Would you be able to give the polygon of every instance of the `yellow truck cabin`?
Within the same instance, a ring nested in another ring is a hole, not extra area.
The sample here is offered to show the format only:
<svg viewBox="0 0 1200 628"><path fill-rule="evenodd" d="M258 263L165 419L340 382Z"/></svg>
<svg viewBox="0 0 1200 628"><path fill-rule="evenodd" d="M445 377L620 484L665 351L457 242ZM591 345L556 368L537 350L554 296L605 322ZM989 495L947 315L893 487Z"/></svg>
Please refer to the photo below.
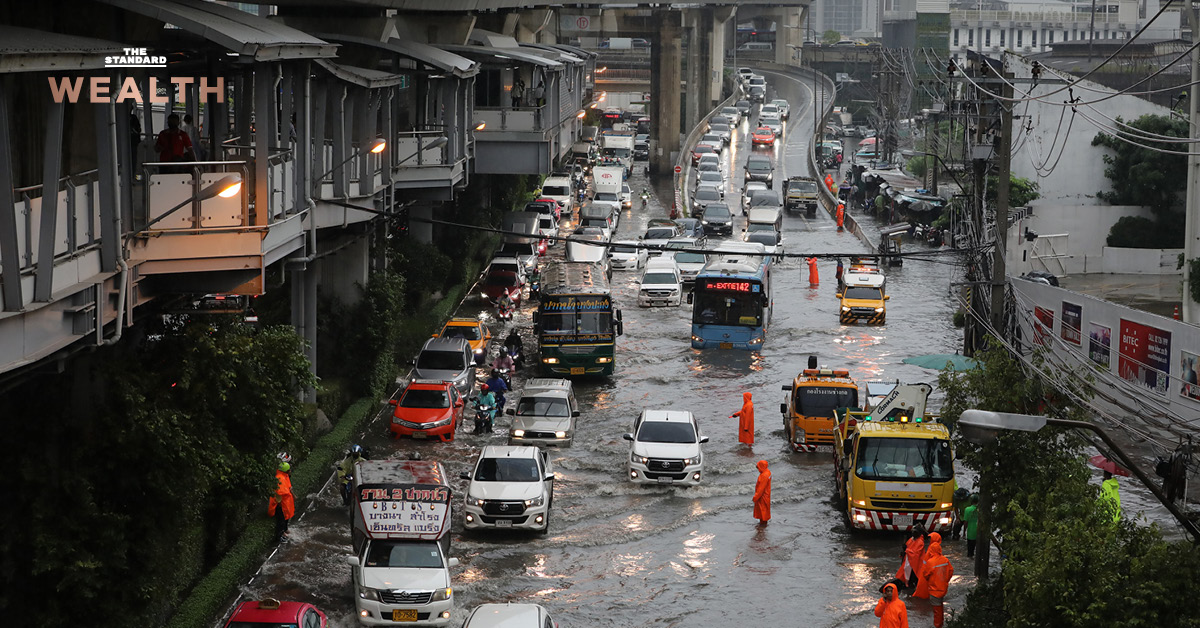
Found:
<svg viewBox="0 0 1200 628"><path fill-rule="evenodd" d="M836 424L834 410L841 408L859 408L859 388L846 369L816 368L815 358L810 358L809 367L798 374L791 383L780 387L787 393L784 402L780 404L786 438L793 451L814 452L818 446L833 446L835 440Z"/></svg>

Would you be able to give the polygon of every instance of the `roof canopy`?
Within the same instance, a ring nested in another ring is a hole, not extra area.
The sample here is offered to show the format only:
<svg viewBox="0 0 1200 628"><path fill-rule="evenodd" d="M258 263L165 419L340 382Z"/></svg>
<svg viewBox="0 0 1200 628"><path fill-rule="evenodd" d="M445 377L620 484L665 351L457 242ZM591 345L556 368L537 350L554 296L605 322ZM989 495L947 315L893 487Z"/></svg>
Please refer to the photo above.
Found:
<svg viewBox="0 0 1200 628"><path fill-rule="evenodd" d="M440 47L446 50L458 53L462 53L482 61L486 60L493 61L514 61L541 66L552 69L561 69L563 64L540 54L518 48L501 48L488 46L470 45L456 45L444 44Z"/></svg>
<svg viewBox="0 0 1200 628"><path fill-rule="evenodd" d="M102 69L104 65L104 55L122 52L123 44L104 40L76 36L7 25L0 25L0 73Z"/></svg>
<svg viewBox="0 0 1200 628"><path fill-rule="evenodd" d="M416 61L431 69L441 72L448 72L463 78L478 74L478 62L429 44L392 38L385 41L364 37L336 34L320 34L319 37L331 41L368 46L394 53Z"/></svg>

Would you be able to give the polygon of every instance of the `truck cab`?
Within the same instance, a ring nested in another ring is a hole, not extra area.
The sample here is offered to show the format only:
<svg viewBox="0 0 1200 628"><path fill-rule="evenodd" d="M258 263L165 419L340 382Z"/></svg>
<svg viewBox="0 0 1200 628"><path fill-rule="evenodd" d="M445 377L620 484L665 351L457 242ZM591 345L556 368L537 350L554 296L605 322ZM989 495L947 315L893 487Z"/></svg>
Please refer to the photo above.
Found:
<svg viewBox="0 0 1200 628"><path fill-rule="evenodd" d="M453 603L450 569L459 564L457 559L449 557L451 488L441 463L429 461L362 460L355 466L352 523L352 541L355 553L345 557L352 569L351 580L359 623L369 626L394 625L449 625Z"/></svg>
<svg viewBox="0 0 1200 628"><path fill-rule="evenodd" d="M791 384L781 386L787 394L780 408L783 418L785 436L794 452L813 452L820 446L834 446L836 427L834 411L840 408L859 408L859 388L846 369L816 368L815 359L810 359L809 367L798 374Z"/></svg>
<svg viewBox="0 0 1200 628"><path fill-rule="evenodd" d="M853 268L842 276L840 291L836 295L840 302L840 323L851 324L860 320L872 324L883 324L886 319L886 302L890 297L884 294L885 278L881 272L864 269L860 271Z"/></svg>
<svg viewBox="0 0 1200 628"><path fill-rule="evenodd" d="M806 177L793 177L788 180L785 191L785 208L790 211L804 209L808 217L814 217L818 206L818 189L816 180Z"/></svg>

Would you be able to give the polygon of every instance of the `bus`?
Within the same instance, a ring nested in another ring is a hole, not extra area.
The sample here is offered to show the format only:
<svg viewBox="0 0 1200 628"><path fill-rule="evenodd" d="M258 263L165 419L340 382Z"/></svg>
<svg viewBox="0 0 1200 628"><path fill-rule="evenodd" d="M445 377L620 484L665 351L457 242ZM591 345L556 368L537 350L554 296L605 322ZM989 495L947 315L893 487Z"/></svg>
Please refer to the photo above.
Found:
<svg viewBox="0 0 1200 628"><path fill-rule="evenodd" d="M692 306L691 347L697 349L709 348L756 350L762 348L770 321L772 304L770 259L761 244L728 242L720 244L720 250L710 253L710 261L696 277L694 287L687 300Z"/></svg>
<svg viewBox="0 0 1200 628"><path fill-rule="evenodd" d="M621 311L614 306L605 265L601 263L552 261L542 270L538 309L534 316L534 326L540 348L541 372L544 376L608 376L614 373L615 338L623 333Z"/></svg>

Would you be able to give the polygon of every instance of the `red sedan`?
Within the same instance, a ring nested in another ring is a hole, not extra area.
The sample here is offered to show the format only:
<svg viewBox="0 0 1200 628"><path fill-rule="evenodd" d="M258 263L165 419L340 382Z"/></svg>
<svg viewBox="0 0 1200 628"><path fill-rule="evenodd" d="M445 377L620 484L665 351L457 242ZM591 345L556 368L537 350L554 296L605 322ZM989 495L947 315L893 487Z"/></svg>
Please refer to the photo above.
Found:
<svg viewBox="0 0 1200 628"><path fill-rule="evenodd" d="M240 604L225 625L226 628L276 628L280 626L294 626L306 628L326 628L327 624L326 616L312 604L290 601L282 601L268 598L260 601L247 601Z"/></svg>
<svg viewBox="0 0 1200 628"><path fill-rule="evenodd" d="M395 407L389 427L394 437L406 436L418 439L437 438L444 442L452 441L456 430L463 417L464 401L452 383L433 380L416 380L406 388L399 399L393 399L388 402Z"/></svg>
<svg viewBox="0 0 1200 628"><path fill-rule="evenodd" d="M774 131L767 127L759 127L752 133L752 143L755 145L761 145L774 146L776 139L776 135Z"/></svg>
<svg viewBox="0 0 1200 628"><path fill-rule="evenodd" d="M714 148L711 145L701 144L696 146L692 152L692 158L693 166L696 165L704 154L715 154L716 152Z"/></svg>
<svg viewBox="0 0 1200 628"><path fill-rule="evenodd" d="M506 292L510 297L517 305L521 302L523 283L519 275L515 271L493 269L489 271L482 283L482 291L487 298L494 303Z"/></svg>

